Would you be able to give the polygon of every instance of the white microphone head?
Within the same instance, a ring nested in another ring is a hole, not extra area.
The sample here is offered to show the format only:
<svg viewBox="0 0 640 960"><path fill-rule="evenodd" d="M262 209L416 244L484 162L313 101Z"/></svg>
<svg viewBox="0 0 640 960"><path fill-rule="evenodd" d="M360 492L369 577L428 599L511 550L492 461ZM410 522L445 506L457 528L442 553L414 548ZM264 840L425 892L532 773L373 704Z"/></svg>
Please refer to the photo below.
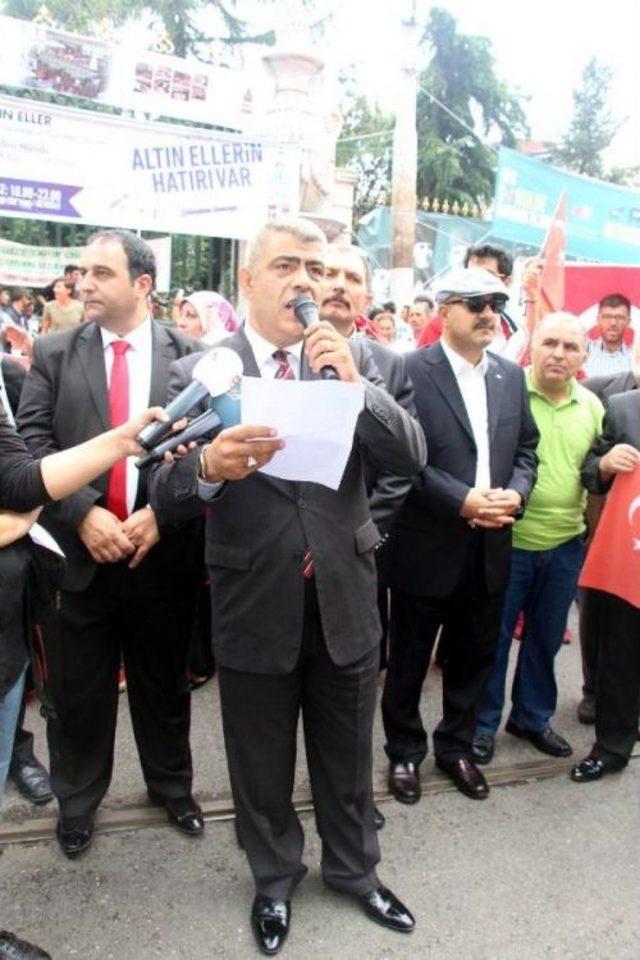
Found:
<svg viewBox="0 0 640 960"><path fill-rule="evenodd" d="M239 355L230 348L221 346L210 349L196 364L193 370L193 379L202 383L213 397L222 395L232 390L239 380L243 372L243 364Z"/></svg>

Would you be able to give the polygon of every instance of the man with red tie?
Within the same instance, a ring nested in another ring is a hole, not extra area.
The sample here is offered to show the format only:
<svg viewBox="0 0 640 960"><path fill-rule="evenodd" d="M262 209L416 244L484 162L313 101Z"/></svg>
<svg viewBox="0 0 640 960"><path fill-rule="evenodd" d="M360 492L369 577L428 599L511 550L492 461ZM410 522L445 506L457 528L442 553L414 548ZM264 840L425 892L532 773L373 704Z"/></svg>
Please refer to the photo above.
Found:
<svg viewBox="0 0 640 960"><path fill-rule="evenodd" d="M192 531L163 529L162 520L148 507L147 480L130 458L65 500L47 507L41 519L64 549L68 566L60 598L61 648L51 665L56 714L48 723L52 787L60 806L58 839L65 855L75 858L91 844L94 814L110 784L117 713L119 667L124 659L132 723L150 801L164 806L171 821L190 836L203 833L201 812L191 797L192 768L189 743L190 703L186 677L187 650L200 566ZM165 405L169 365L175 360L199 349L197 344L152 321L147 305L155 280L154 254L143 240L125 231L105 231L90 238L84 254L79 292L85 306L86 324L38 340L18 411L18 426L30 449L39 456L77 444L121 423L151 405Z"/></svg>

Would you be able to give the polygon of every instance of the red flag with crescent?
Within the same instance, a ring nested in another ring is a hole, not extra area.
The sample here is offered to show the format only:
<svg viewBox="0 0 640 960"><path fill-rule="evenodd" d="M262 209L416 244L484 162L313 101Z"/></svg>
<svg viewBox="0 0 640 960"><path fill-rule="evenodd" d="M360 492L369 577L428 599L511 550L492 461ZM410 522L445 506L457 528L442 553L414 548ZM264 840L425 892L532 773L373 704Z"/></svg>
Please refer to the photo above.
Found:
<svg viewBox="0 0 640 960"><path fill-rule="evenodd" d="M579 585L603 591L617 596L640 609L640 467L629 473L617 474L609 494L580 576Z"/></svg>

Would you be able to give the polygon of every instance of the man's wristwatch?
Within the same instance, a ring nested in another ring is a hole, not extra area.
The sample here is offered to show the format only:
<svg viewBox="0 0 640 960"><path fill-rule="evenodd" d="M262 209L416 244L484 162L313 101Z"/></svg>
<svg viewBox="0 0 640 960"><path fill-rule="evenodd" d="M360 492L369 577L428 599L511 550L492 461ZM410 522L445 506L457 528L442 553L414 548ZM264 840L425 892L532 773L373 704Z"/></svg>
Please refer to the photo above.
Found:
<svg viewBox="0 0 640 960"><path fill-rule="evenodd" d="M198 469L197 473L198 479L204 482L209 482L207 478L206 471L206 467L205 452L209 444L205 444L201 449L199 453L198 462Z"/></svg>

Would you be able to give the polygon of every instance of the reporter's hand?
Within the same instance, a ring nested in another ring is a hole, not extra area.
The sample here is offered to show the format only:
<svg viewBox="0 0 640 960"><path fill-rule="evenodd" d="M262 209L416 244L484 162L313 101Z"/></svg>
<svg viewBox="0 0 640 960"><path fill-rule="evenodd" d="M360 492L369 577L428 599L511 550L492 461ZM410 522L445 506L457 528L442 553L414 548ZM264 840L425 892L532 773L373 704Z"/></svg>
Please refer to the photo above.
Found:
<svg viewBox="0 0 640 960"><path fill-rule="evenodd" d="M146 507L132 513L122 524L121 529L135 548L135 552L128 566L130 570L138 566L153 546L161 540L154 511Z"/></svg>
<svg viewBox="0 0 640 960"><path fill-rule="evenodd" d="M136 438L143 428L153 421L168 422L168 417L163 408L155 406L144 411L113 430L120 453L118 460L131 456L140 456L146 452L137 442ZM181 428L187 422L183 419L171 429L175 430Z"/></svg>
<svg viewBox="0 0 640 960"><path fill-rule="evenodd" d="M628 473L633 471L640 463L640 452L634 447L628 444L623 443L614 445L599 461L599 472L605 478L609 477L617 473Z"/></svg>
<svg viewBox="0 0 640 960"><path fill-rule="evenodd" d="M348 341L327 321L320 321L309 326L305 333L305 343L304 348L312 370L319 375L323 366L331 366L336 369L342 381L360 383L361 378L354 361Z"/></svg>
<svg viewBox="0 0 640 960"><path fill-rule="evenodd" d="M220 432L213 441L205 446L202 453L205 469L204 479L208 482L213 483L229 480L241 480L254 473L262 466L271 460L274 454L285 446L284 440L277 438L275 429L265 426L240 425L228 428Z"/></svg>
<svg viewBox="0 0 640 960"><path fill-rule="evenodd" d="M78 527L78 535L96 563L115 563L134 553L136 549L123 531L121 521L109 511L99 506L94 506L89 511Z"/></svg>

